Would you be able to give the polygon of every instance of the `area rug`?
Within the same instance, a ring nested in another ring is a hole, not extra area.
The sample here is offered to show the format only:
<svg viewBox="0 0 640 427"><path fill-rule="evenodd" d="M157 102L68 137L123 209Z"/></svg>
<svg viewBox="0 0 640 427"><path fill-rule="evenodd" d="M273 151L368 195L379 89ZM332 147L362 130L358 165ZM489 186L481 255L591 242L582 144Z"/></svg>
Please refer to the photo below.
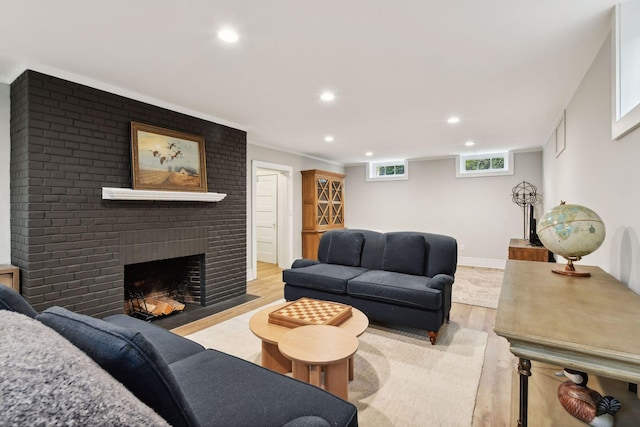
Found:
<svg viewBox="0 0 640 427"><path fill-rule="evenodd" d="M504 274L504 270L498 269L478 267L458 266L455 277L452 293L452 301L458 303L481 306L491 308L497 308L500 291Z"/></svg>
<svg viewBox="0 0 640 427"><path fill-rule="evenodd" d="M446 324L440 330L437 346L431 345L424 331L411 328L393 329L372 324L360 338L358 350L355 357L355 379L349 385L349 399L358 409L359 424L364 427L413 426L462 426L467 427L471 425L487 340L487 333ZM260 340L251 333L248 323L253 311L187 336L191 339L209 348L214 348L255 363L260 364Z"/></svg>

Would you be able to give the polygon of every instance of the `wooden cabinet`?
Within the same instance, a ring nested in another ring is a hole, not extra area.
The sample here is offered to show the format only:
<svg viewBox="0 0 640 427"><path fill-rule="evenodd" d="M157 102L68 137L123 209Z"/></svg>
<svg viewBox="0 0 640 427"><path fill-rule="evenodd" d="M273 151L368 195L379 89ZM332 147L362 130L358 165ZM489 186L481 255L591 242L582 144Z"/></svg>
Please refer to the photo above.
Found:
<svg viewBox="0 0 640 427"><path fill-rule="evenodd" d="M553 261L553 255L543 246L531 246L528 240L520 239L510 239L508 259L517 260L536 261L545 262Z"/></svg>
<svg viewBox="0 0 640 427"><path fill-rule="evenodd" d="M20 292L19 279L19 268L12 265L0 265L0 284L13 288L16 292Z"/></svg>
<svg viewBox="0 0 640 427"><path fill-rule="evenodd" d="M321 235L327 230L344 228L344 175L337 173L318 170L307 170L302 172L302 257L310 259L317 259L318 246Z"/></svg>

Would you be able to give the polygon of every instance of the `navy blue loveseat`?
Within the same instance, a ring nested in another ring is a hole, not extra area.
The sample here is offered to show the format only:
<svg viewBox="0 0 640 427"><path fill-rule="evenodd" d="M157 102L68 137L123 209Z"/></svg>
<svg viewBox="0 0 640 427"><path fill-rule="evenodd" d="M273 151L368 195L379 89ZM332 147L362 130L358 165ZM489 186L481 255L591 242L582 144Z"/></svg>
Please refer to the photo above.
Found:
<svg viewBox="0 0 640 427"><path fill-rule="evenodd" d="M290 300L306 297L345 303L361 310L373 321L416 327L427 330L432 344L436 342L437 334L442 324L449 319L452 291L457 263L457 243L455 239L444 235L416 232L396 232L382 233L368 230L342 229L328 231L321 236L318 252L318 260L300 259L295 261L291 268L283 271L284 291L285 299Z"/></svg>

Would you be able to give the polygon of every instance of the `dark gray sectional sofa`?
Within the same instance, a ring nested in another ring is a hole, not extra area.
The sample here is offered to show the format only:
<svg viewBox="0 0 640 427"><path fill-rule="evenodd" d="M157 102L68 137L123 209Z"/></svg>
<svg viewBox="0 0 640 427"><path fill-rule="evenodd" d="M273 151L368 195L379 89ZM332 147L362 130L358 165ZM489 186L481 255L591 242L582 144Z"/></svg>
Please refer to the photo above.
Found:
<svg viewBox="0 0 640 427"><path fill-rule="evenodd" d="M210 349L151 324L125 315L110 316L102 320L74 313L60 307L52 307L38 314L18 293L0 284L0 329L3 341L0 357L3 373L0 383L4 392L0 401L0 425L165 425L164 421L173 426L275 426L302 427L357 426L357 411L355 406L321 389L274 372L230 355ZM101 396L114 396L107 401L101 401ZM77 369L84 369L84 374L78 374Z"/></svg>
<svg viewBox="0 0 640 427"><path fill-rule="evenodd" d="M291 268L283 271L284 291L285 299L290 300L306 297L345 303L361 310L373 321L416 327L427 330L433 345L436 341L437 334L442 324L449 319L452 291L457 263L457 243L454 238L437 234L414 232L396 232L382 233L368 230L344 229L328 231L321 236L318 252L318 260L299 259L294 262Z"/></svg>

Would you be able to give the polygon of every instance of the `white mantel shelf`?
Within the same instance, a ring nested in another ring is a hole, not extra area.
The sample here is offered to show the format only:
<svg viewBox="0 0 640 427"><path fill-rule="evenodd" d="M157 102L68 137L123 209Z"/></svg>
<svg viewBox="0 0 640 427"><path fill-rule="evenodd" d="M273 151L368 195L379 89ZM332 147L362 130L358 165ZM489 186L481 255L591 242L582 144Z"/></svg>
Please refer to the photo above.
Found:
<svg viewBox="0 0 640 427"><path fill-rule="evenodd" d="M210 202L218 202L224 199L228 195L223 193L203 192L158 191L154 190L135 190L128 188L114 188L102 187L102 200L136 200L159 201L187 201Z"/></svg>

